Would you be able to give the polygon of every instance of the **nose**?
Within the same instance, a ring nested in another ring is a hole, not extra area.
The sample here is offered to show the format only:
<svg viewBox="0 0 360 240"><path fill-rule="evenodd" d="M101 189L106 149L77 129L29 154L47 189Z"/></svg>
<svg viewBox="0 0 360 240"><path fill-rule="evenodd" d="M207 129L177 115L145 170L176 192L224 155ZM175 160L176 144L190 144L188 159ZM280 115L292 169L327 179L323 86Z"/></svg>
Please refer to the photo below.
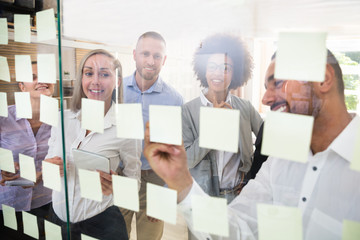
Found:
<svg viewBox="0 0 360 240"><path fill-rule="evenodd" d="M271 106L275 103L275 90L273 89L267 88L265 93L262 99L262 102L264 105Z"/></svg>
<svg viewBox="0 0 360 240"><path fill-rule="evenodd" d="M91 84L98 85L100 84L100 78L99 74L94 74L92 78L92 80Z"/></svg>
<svg viewBox="0 0 360 240"><path fill-rule="evenodd" d="M151 66L153 66L155 64L155 60L153 56L151 54L147 59L147 64Z"/></svg>

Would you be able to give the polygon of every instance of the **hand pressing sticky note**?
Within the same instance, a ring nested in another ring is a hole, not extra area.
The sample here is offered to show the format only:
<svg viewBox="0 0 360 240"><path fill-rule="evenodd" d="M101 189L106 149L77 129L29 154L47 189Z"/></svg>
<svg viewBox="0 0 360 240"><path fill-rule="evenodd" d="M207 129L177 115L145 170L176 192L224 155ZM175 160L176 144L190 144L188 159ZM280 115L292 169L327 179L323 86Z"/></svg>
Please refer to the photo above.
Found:
<svg viewBox="0 0 360 240"><path fill-rule="evenodd" d="M206 196L201 196L193 195L192 198L192 206L193 224L194 230L222 236L227 238L229 235L229 227L227 213L227 203L226 199Z"/></svg>
<svg viewBox="0 0 360 240"><path fill-rule="evenodd" d="M354 151L350 166L350 169L357 171L360 171L360 124L358 124L357 128L356 135L354 143Z"/></svg>
<svg viewBox="0 0 360 240"><path fill-rule="evenodd" d="M55 84L56 82L56 64L55 55L53 54L38 54L37 58L38 76L38 82L41 83L50 83Z"/></svg>
<svg viewBox="0 0 360 240"><path fill-rule="evenodd" d="M146 214L149 216L176 225L177 209L177 191L170 189L164 187L149 183L147 183L146 195L147 199L146 204L147 204L146 209Z"/></svg>
<svg viewBox="0 0 360 240"><path fill-rule="evenodd" d="M182 126L181 111L181 107L177 106L170 106L150 105L149 107L150 141L153 142L157 142L178 145L182 145Z"/></svg>
<svg viewBox="0 0 360 240"><path fill-rule="evenodd" d="M276 79L287 80L314 81L322 82L325 78L325 72L327 55L326 42L327 33L322 32L283 32L279 34L278 49L276 54L275 77Z"/></svg>
<svg viewBox="0 0 360 240"><path fill-rule="evenodd" d="M15 168L13 156L12 151L4 148L0 148L0 170L6 171L8 172L15 173Z"/></svg>
<svg viewBox="0 0 360 240"><path fill-rule="evenodd" d="M100 176L99 172L86 170L82 169L78 169L80 186L81 197L89 199L100 202L102 201L102 192L101 187Z"/></svg>
<svg viewBox="0 0 360 240"><path fill-rule="evenodd" d="M37 33L37 37L38 41L42 41L54 39L56 38L56 34L55 19L54 12L53 8L49 8L51 9L44 10L36 13L36 17L37 21L36 20Z"/></svg>
<svg viewBox="0 0 360 240"><path fill-rule="evenodd" d="M199 146L203 148L215 149L217 150L237 153L238 151L240 114L239 110L217 108L201 107L200 110L200 117L199 142Z"/></svg>
<svg viewBox="0 0 360 240"><path fill-rule="evenodd" d="M306 162L308 157L310 146L314 118L311 116L300 115L280 112L268 112L266 118L264 125L263 141L262 143L261 154L268 155L298 162Z"/></svg>
<svg viewBox="0 0 360 240"><path fill-rule="evenodd" d="M8 111L7 98L7 94L4 92L0 92L0 116L3 117L8 117Z"/></svg>
<svg viewBox="0 0 360 240"><path fill-rule="evenodd" d="M45 230L45 235L47 240L62 240L61 227L46 220L44 220Z"/></svg>
<svg viewBox="0 0 360 240"><path fill-rule="evenodd" d="M15 92L14 94L15 98L16 112L16 117L18 118L22 118L31 119L32 117L32 108L30 98L30 93L28 92Z"/></svg>
<svg viewBox="0 0 360 240"><path fill-rule="evenodd" d="M6 44L4 45L8 44L8 33L7 18L0 18L0 44Z"/></svg>
<svg viewBox="0 0 360 240"><path fill-rule="evenodd" d="M15 34L14 39L15 42L19 42L30 43L31 41L30 21L30 15L26 14L14 14L14 30Z"/></svg>
<svg viewBox="0 0 360 240"><path fill-rule="evenodd" d="M54 190L60 192L61 190L61 185L60 168L58 165L54 164L44 161L42 161L42 175L45 188L46 187Z"/></svg>
<svg viewBox="0 0 360 240"><path fill-rule="evenodd" d="M7 58L5 57L0 56L0 80L7 81L5 82L9 82L11 81L10 76L9 68L7 60Z"/></svg>
<svg viewBox="0 0 360 240"><path fill-rule="evenodd" d="M14 230L17 230L17 223L15 211L15 208L2 204L2 209L4 225L5 226Z"/></svg>
<svg viewBox="0 0 360 240"><path fill-rule="evenodd" d="M32 83L33 81L33 74L32 70L31 59L30 55L15 55L15 65L16 81L19 82L28 82Z"/></svg>
<svg viewBox="0 0 360 240"><path fill-rule="evenodd" d="M58 100L54 98L43 95L41 95L40 98L40 121L49 125L56 127L58 126L58 118L59 120L58 113Z"/></svg>
<svg viewBox="0 0 360 240"><path fill-rule="evenodd" d="M257 214L258 224L259 240L302 240L302 217L300 209L292 207L279 206L263 204L257 204Z"/></svg>
<svg viewBox="0 0 360 240"><path fill-rule="evenodd" d="M21 177L29 180L33 182L36 182L36 170L34 160L32 157L24 155L20 153L19 156L20 175Z"/></svg>
<svg viewBox="0 0 360 240"><path fill-rule="evenodd" d="M102 101L95 100L84 98L82 98L81 120L82 128L92 131L100 133L104 133L104 102Z"/></svg>
<svg viewBox="0 0 360 240"><path fill-rule="evenodd" d="M22 211L23 226L24 230L24 234L26 234L36 239L39 239L39 233L38 229L37 218L36 216L24 211Z"/></svg>
<svg viewBox="0 0 360 240"><path fill-rule="evenodd" d="M360 222L356 222L348 220L344 220L343 222L342 235L342 240L356 240L360 239Z"/></svg>
<svg viewBox="0 0 360 240"><path fill-rule="evenodd" d="M114 205L127 209L137 212L139 211L139 205L138 184L138 180L127 177L112 175L113 191L114 201Z"/></svg>
<svg viewBox="0 0 360 240"><path fill-rule="evenodd" d="M95 238L91 237L84 234L81 234L81 240L98 240Z"/></svg>
<svg viewBox="0 0 360 240"><path fill-rule="evenodd" d="M117 138L139 139L143 139L144 137L144 129L142 112L142 108L141 104L137 104L136 103L132 104L117 104L116 124L117 130Z"/></svg>

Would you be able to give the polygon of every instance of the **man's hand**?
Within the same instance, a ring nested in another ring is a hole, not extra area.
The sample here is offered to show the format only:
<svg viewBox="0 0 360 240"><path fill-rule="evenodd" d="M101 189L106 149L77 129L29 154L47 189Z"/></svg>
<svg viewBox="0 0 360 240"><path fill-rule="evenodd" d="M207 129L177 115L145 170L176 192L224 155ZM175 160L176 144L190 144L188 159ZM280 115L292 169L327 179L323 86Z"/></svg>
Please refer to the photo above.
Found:
<svg viewBox="0 0 360 240"><path fill-rule="evenodd" d="M112 176L110 175L117 175L117 173L111 170L109 174L99 170L96 171L100 173L100 179L101 183L102 193L106 196L107 196L113 193L112 182Z"/></svg>
<svg viewBox="0 0 360 240"><path fill-rule="evenodd" d="M2 178L0 182L0 185L5 186L5 181L11 181L19 178L20 177L19 172L19 164L18 162L14 162L15 168L15 173L13 173L5 171L1 171L1 174Z"/></svg>
<svg viewBox="0 0 360 240"><path fill-rule="evenodd" d="M52 158L46 159L44 161L54 164L58 165L60 169L60 176L63 177L64 175L63 160L59 157L57 156Z"/></svg>

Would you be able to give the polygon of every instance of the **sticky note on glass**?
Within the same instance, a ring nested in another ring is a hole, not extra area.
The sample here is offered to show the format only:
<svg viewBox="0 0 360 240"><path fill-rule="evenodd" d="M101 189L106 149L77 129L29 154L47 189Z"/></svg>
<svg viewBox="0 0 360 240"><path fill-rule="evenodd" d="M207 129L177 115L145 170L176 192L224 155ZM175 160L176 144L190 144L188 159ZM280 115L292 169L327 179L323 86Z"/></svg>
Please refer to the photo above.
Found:
<svg viewBox="0 0 360 240"><path fill-rule="evenodd" d="M58 125L58 100L54 98L43 95L41 95L40 98L40 121L49 125L57 127Z"/></svg>
<svg viewBox="0 0 360 240"><path fill-rule="evenodd" d="M46 220L44 220L45 226L45 231L46 239L57 240L62 240L61 229L61 227Z"/></svg>
<svg viewBox="0 0 360 240"><path fill-rule="evenodd" d="M323 32L283 32L279 34L278 47L276 55L275 76L276 79L289 80L314 81L322 82L325 78L325 72L327 55L326 42L327 33Z"/></svg>
<svg viewBox="0 0 360 240"><path fill-rule="evenodd" d="M150 141L153 142L157 142L178 145L182 145L182 127L181 110L181 106L170 106L150 105L149 107Z"/></svg>
<svg viewBox="0 0 360 240"><path fill-rule="evenodd" d="M117 138L139 139L143 139L144 137L144 129L142 111L142 105L140 104L135 103L133 104L117 104L116 124L117 130Z"/></svg>
<svg viewBox="0 0 360 240"><path fill-rule="evenodd" d="M19 156L20 175L22 177L31 181L36 182L36 170L34 160L34 158L20 153Z"/></svg>
<svg viewBox="0 0 360 240"><path fill-rule="evenodd" d="M202 196L194 195L192 198L192 206L193 224L194 230L222 236L227 237L229 236L229 227L227 213L227 203L226 199L206 196Z"/></svg>
<svg viewBox="0 0 360 240"><path fill-rule="evenodd" d="M98 240L95 238L91 237L84 234L81 234L81 240Z"/></svg>
<svg viewBox="0 0 360 240"><path fill-rule="evenodd" d="M222 151L232 152L237 153L238 151L239 133L240 111L238 110L217 108L201 107L200 110L200 118L199 141L199 146L203 148L214 149Z"/></svg>
<svg viewBox="0 0 360 240"><path fill-rule="evenodd" d="M258 224L259 240L290 240L288 239L297 240L302 240L302 217L300 209L292 207L279 206L263 204L257 204L257 214Z"/></svg>
<svg viewBox="0 0 360 240"><path fill-rule="evenodd" d="M7 98L7 94L4 92L0 92L0 116L4 117L8 117L8 111Z"/></svg>
<svg viewBox="0 0 360 240"><path fill-rule="evenodd" d="M137 212L139 211L139 203L138 186L138 182L137 180L132 178L114 175L112 175L113 192L114 200L114 205L127 209Z"/></svg>
<svg viewBox="0 0 360 240"><path fill-rule="evenodd" d="M38 76L38 82L47 83L51 83L55 84L56 82L56 64L55 55L53 54L38 54L37 58Z"/></svg>
<svg viewBox="0 0 360 240"><path fill-rule="evenodd" d="M37 37L38 41L42 41L54 39L56 38L56 34L55 21L54 12L53 8L52 8L42 11L36 13L36 17L37 21L36 20L37 33Z"/></svg>
<svg viewBox="0 0 360 240"><path fill-rule="evenodd" d="M23 226L24 228L24 234L26 234L36 239L39 239L39 234L37 221L37 217L34 215L24 211L22 211Z"/></svg>
<svg viewBox="0 0 360 240"><path fill-rule="evenodd" d="M45 188L46 187L54 190L60 192L61 190L61 185L60 168L58 165L54 164L44 161L42 161L42 175Z"/></svg>
<svg viewBox="0 0 360 240"><path fill-rule="evenodd" d="M356 240L360 239L360 222L357 222L348 220L344 220L343 222L342 235L342 240Z"/></svg>
<svg viewBox="0 0 360 240"><path fill-rule="evenodd" d="M84 169L78 169L79 176L80 188L81 195L84 199L85 198L100 202L102 201L102 192L101 187L100 176L99 172L86 170Z"/></svg>
<svg viewBox="0 0 360 240"><path fill-rule="evenodd" d="M0 18L0 44L8 44L8 31L7 22L7 18Z"/></svg>
<svg viewBox="0 0 360 240"><path fill-rule="evenodd" d="M357 127L357 132L354 144L354 151L350 166L350 169L358 171L360 171L360 125L358 126Z"/></svg>
<svg viewBox="0 0 360 240"><path fill-rule="evenodd" d="M1 170L13 173L15 173L15 169L13 156L12 151L4 148L0 148L0 168Z"/></svg>
<svg viewBox="0 0 360 240"><path fill-rule="evenodd" d="M8 227L14 230L17 230L17 222L15 212L15 208L2 204L2 208L3 216L4 226Z"/></svg>
<svg viewBox="0 0 360 240"><path fill-rule="evenodd" d="M102 101L95 100L84 98L82 98L81 120L82 128L92 131L100 133L104 133L104 102Z"/></svg>
<svg viewBox="0 0 360 240"><path fill-rule="evenodd" d="M147 187L146 192L147 196L147 201L146 214L149 216L175 225L177 216L177 191L170 189L164 187L149 183L147 183Z"/></svg>
<svg viewBox="0 0 360 240"><path fill-rule="evenodd" d="M9 68L7 60L7 58L5 57L0 56L0 80L7 81L5 82L9 82L11 81L10 76Z"/></svg>
<svg viewBox="0 0 360 240"><path fill-rule="evenodd" d="M30 93L28 92L15 92L14 95L15 97L16 113L17 118L22 118L31 119L32 117L32 108L30 98Z"/></svg>
<svg viewBox="0 0 360 240"><path fill-rule="evenodd" d="M30 15L26 14L14 14L14 30L15 34L14 39L15 42L19 42L30 43L31 39L30 22Z"/></svg>
<svg viewBox="0 0 360 240"><path fill-rule="evenodd" d="M308 158L308 152L309 154L314 119L312 116L308 116L281 112L268 112L266 118L264 125L263 141L262 143L261 154L268 155L298 162L306 162Z"/></svg>
<svg viewBox="0 0 360 240"><path fill-rule="evenodd" d="M33 74L32 70L31 59L30 55L15 55L15 67L16 81L19 82L33 82Z"/></svg>

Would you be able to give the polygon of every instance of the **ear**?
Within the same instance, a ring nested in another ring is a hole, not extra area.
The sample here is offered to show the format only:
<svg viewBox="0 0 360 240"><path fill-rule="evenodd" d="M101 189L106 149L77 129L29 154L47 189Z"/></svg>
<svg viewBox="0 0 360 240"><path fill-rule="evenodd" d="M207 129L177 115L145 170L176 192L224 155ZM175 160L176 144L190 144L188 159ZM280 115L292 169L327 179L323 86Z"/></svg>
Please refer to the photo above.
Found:
<svg viewBox="0 0 360 240"><path fill-rule="evenodd" d="M165 55L164 58L162 65L164 65L167 58L167 55Z"/></svg>
<svg viewBox="0 0 360 240"><path fill-rule="evenodd" d="M23 83L24 82L19 82L19 87L22 92L25 92L25 87Z"/></svg>
<svg viewBox="0 0 360 240"><path fill-rule="evenodd" d="M330 91L330 90L336 86L336 82L337 80L335 75L335 71L334 70L330 64L326 64L325 78L323 82L321 82L317 83L319 90L321 93L325 93Z"/></svg>

